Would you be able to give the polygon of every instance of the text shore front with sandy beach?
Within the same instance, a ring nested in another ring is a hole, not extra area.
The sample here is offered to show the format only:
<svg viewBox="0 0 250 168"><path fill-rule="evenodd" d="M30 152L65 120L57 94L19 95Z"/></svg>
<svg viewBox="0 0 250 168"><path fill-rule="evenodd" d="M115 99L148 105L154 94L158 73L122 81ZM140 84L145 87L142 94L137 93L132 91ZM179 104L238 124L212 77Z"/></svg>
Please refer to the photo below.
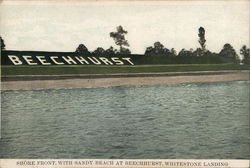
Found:
<svg viewBox="0 0 250 168"><path fill-rule="evenodd" d="M156 73L142 73L120 74L107 74L75 75L26 75L6 76L2 76L1 89L2 91L13 90L36 90L59 89L82 88L110 87L119 86L136 86L159 85L172 85L184 83L204 83L215 82L238 81L243 81L250 80L250 70L227 70L225 71L206 71L184 72L178 72Z"/></svg>

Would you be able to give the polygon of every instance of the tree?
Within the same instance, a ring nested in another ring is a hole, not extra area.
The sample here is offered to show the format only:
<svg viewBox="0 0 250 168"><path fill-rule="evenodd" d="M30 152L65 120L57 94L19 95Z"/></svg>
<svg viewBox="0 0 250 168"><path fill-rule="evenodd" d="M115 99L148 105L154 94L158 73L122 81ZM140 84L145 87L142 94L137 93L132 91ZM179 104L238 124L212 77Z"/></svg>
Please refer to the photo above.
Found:
<svg viewBox="0 0 250 168"><path fill-rule="evenodd" d="M217 53L212 52L208 50L207 49L204 53L204 57L205 56L209 57L207 56L212 57L216 57L217 55Z"/></svg>
<svg viewBox="0 0 250 168"><path fill-rule="evenodd" d="M171 52L166 48L164 46L164 45L159 42L155 42L154 45L154 50L155 54L163 55L167 55Z"/></svg>
<svg viewBox="0 0 250 168"><path fill-rule="evenodd" d="M178 54L178 56L184 57L189 56L193 56L193 53L189 50L182 49Z"/></svg>
<svg viewBox="0 0 250 168"><path fill-rule="evenodd" d="M76 51L75 52L79 54L89 54L89 52L87 48L84 44L80 44L76 49Z"/></svg>
<svg viewBox="0 0 250 168"><path fill-rule="evenodd" d="M5 50L5 45L4 41L0 35L0 40L1 50Z"/></svg>
<svg viewBox="0 0 250 168"><path fill-rule="evenodd" d="M205 29L202 27L200 27L198 31L200 32L198 34L199 38L199 42L203 51L205 50L205 41L206 43L205 36Z"/></svg>
<svg viewBox="0 0 250 168"><path fill-rule="evenodd" d="M118 53L121 54L131 54L131 51L127 48L122 48L122 50Z"/></svg>
<svg viewBox="0 0 250 168"><path fill-rule="evenodd" d="M164 48L164 45L159 42L155 42L154 45L155 52L158 53L163 52Z"/></svg>
<svg viewBox="0 0 250 168"><path fill-rule="evenodd" d="M103 55L105 52L105 51L102 47L98 47L94 52L93 50L93 54L99 55Z"/></svg>
<svg viewBox="0 0 250 168"><path fill-rule="evenodd" d="M238 63L240 59L239 58L234 48L228 43L226 43L223 47L219 54L221 57L226 58L233 62Z"/></svg>
<svg viewBox="0 0 250 168"><path fill-rule="evenodd" d="M147 47L145 52L144 55L152 55L154 53L154 49L151 45L150 47Z"/></svg>
<svg viewBox="0 0 250 168"><path fill-rule="evenodd" d="M105 54L110 55L115 55L118 51L111 46L110 45L110 49L109 47L106 51L105 49Z"/></svg>
<svg viewBox="0 0 250 168"><path fill-rule="evenodd" d="M117 30L117 32L112 32L110 33L110 37L114 39L116 46L117 44L120 48L120 52L121 54L123 50L124 52L124 48L125 46L129 47L128 41L125 39L125 34L129 33L128 32L124 30L122 26L121 25L116 28Z"/></svg>
<svg viewBox="0 0 250 168"><path fill-rule="evenodd" d="M246 47L248 46L245 45L244 44L240 50L240 54L244 57L243 58L242 62L245 64L250 64L250 49Z"/></svg>
<svg viewBox="0 0 250 168"><path fill-rule="evenodd" d="M198 57L203 55L203 52L201 48L197 48L193 53L194 56L198 56Z"/></svg>
<svg viewBox="0 0 250 168"><path fill-rule="evenodd" d="M177 56L176 50L173 48L171 48L170 52L172 56Z"/></svg>
<svg viewBox="0 0 250 168"><path fill-rule="evenodd" d="M170 51L170 50L164 47L164 45L157 41L158 42L155 42L153 47L151 46L146 48L145 55L157 55L164 56L162 55L169 56L173 55Z"/></svg>

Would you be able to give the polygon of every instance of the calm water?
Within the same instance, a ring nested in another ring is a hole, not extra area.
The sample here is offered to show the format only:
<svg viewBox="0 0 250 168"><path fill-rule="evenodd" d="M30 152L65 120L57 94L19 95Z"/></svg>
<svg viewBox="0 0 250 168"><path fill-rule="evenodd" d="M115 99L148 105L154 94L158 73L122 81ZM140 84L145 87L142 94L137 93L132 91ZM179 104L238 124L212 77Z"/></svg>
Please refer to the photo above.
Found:
<svg viewBox="0 0 250 168"><path fill-rule="evenodd" d="M118 87L57 90L31 91L14 91L2 92L2 138L0 142L0 158L145 158L157 158L210 159L214 158L229 159L250 159L249 144L250 139L249 132L249 81L206 84L185 84L173 86Z"/></svg>

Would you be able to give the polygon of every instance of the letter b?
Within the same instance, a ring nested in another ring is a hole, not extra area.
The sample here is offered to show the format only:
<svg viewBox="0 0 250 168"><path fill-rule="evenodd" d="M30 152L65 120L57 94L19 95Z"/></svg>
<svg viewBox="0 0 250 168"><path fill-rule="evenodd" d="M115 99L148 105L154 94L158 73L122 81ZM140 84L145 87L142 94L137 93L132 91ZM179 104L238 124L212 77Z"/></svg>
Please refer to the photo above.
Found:
<svg viewBox="0 0 250 168"><path fill-rule="evenodd" d="M13 55L10 55L8 56L11 61L14 65L22 65L22 62L18 57Z"/></svg>

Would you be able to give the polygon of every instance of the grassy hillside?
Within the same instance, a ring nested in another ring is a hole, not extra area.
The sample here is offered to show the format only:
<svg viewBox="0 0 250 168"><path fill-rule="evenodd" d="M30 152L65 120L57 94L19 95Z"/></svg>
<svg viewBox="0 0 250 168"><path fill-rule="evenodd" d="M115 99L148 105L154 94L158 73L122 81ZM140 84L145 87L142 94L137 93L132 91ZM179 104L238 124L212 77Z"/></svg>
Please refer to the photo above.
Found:
<svg viewBox="0 0 250 168"><path fill-rule="evenodd" d="M131 61L136 65L146 65L173 64L222 64L226 62L220 57L218 56L204 56L200 57L192 56L159 56L155 55L153 56L143 55L133 54L125 55L127 54L123 55L104 55L101 57L105 57L109 59L112 57L119 57L117 58L127 57L131 58ZM76 56L81 56L85 58L90 57L94 57L98 58L100 56L93 54L91 54L79 55L73 52L57 52L27 51L17 51L7 50L2 53L1 60L2 65L13 65L13 63L9 60L8 55L23 56L23 55L35 57L36 56L44 56L49 61L51 56L57 56L60 60L62 56L69 56L73 58ZM23 63L28 64L22 59L20 60L23 60ZM37 62L40 64L42 63Z"/></svg>
<svg viewBox="0 0 250 168"><path fill-rule="evenodd" d="M137 65L144 65L151 64L155 65L162 64L221 64L226 63L219 57L213 56L209 56L197 57L191 56L187 57L183 56L175 56L177 57L171 56L131 56L132 59L136 66Z"/></svg>
<svg viewBox="0 0 250 168"><path fill-rule="evenodd" d="M3 76L6 75L50 75L71 74L100 74L123 73L138 73L161 72L176 72L199 71L209 71L214 70L212 71L223 70L250 70L250 66L241 65L225 64L172 64L168 65L147 65L125 66L95 66L97 65L91 66L92 65L86 66L80 65L48 66L1 66L1 72Z"/></svg>

